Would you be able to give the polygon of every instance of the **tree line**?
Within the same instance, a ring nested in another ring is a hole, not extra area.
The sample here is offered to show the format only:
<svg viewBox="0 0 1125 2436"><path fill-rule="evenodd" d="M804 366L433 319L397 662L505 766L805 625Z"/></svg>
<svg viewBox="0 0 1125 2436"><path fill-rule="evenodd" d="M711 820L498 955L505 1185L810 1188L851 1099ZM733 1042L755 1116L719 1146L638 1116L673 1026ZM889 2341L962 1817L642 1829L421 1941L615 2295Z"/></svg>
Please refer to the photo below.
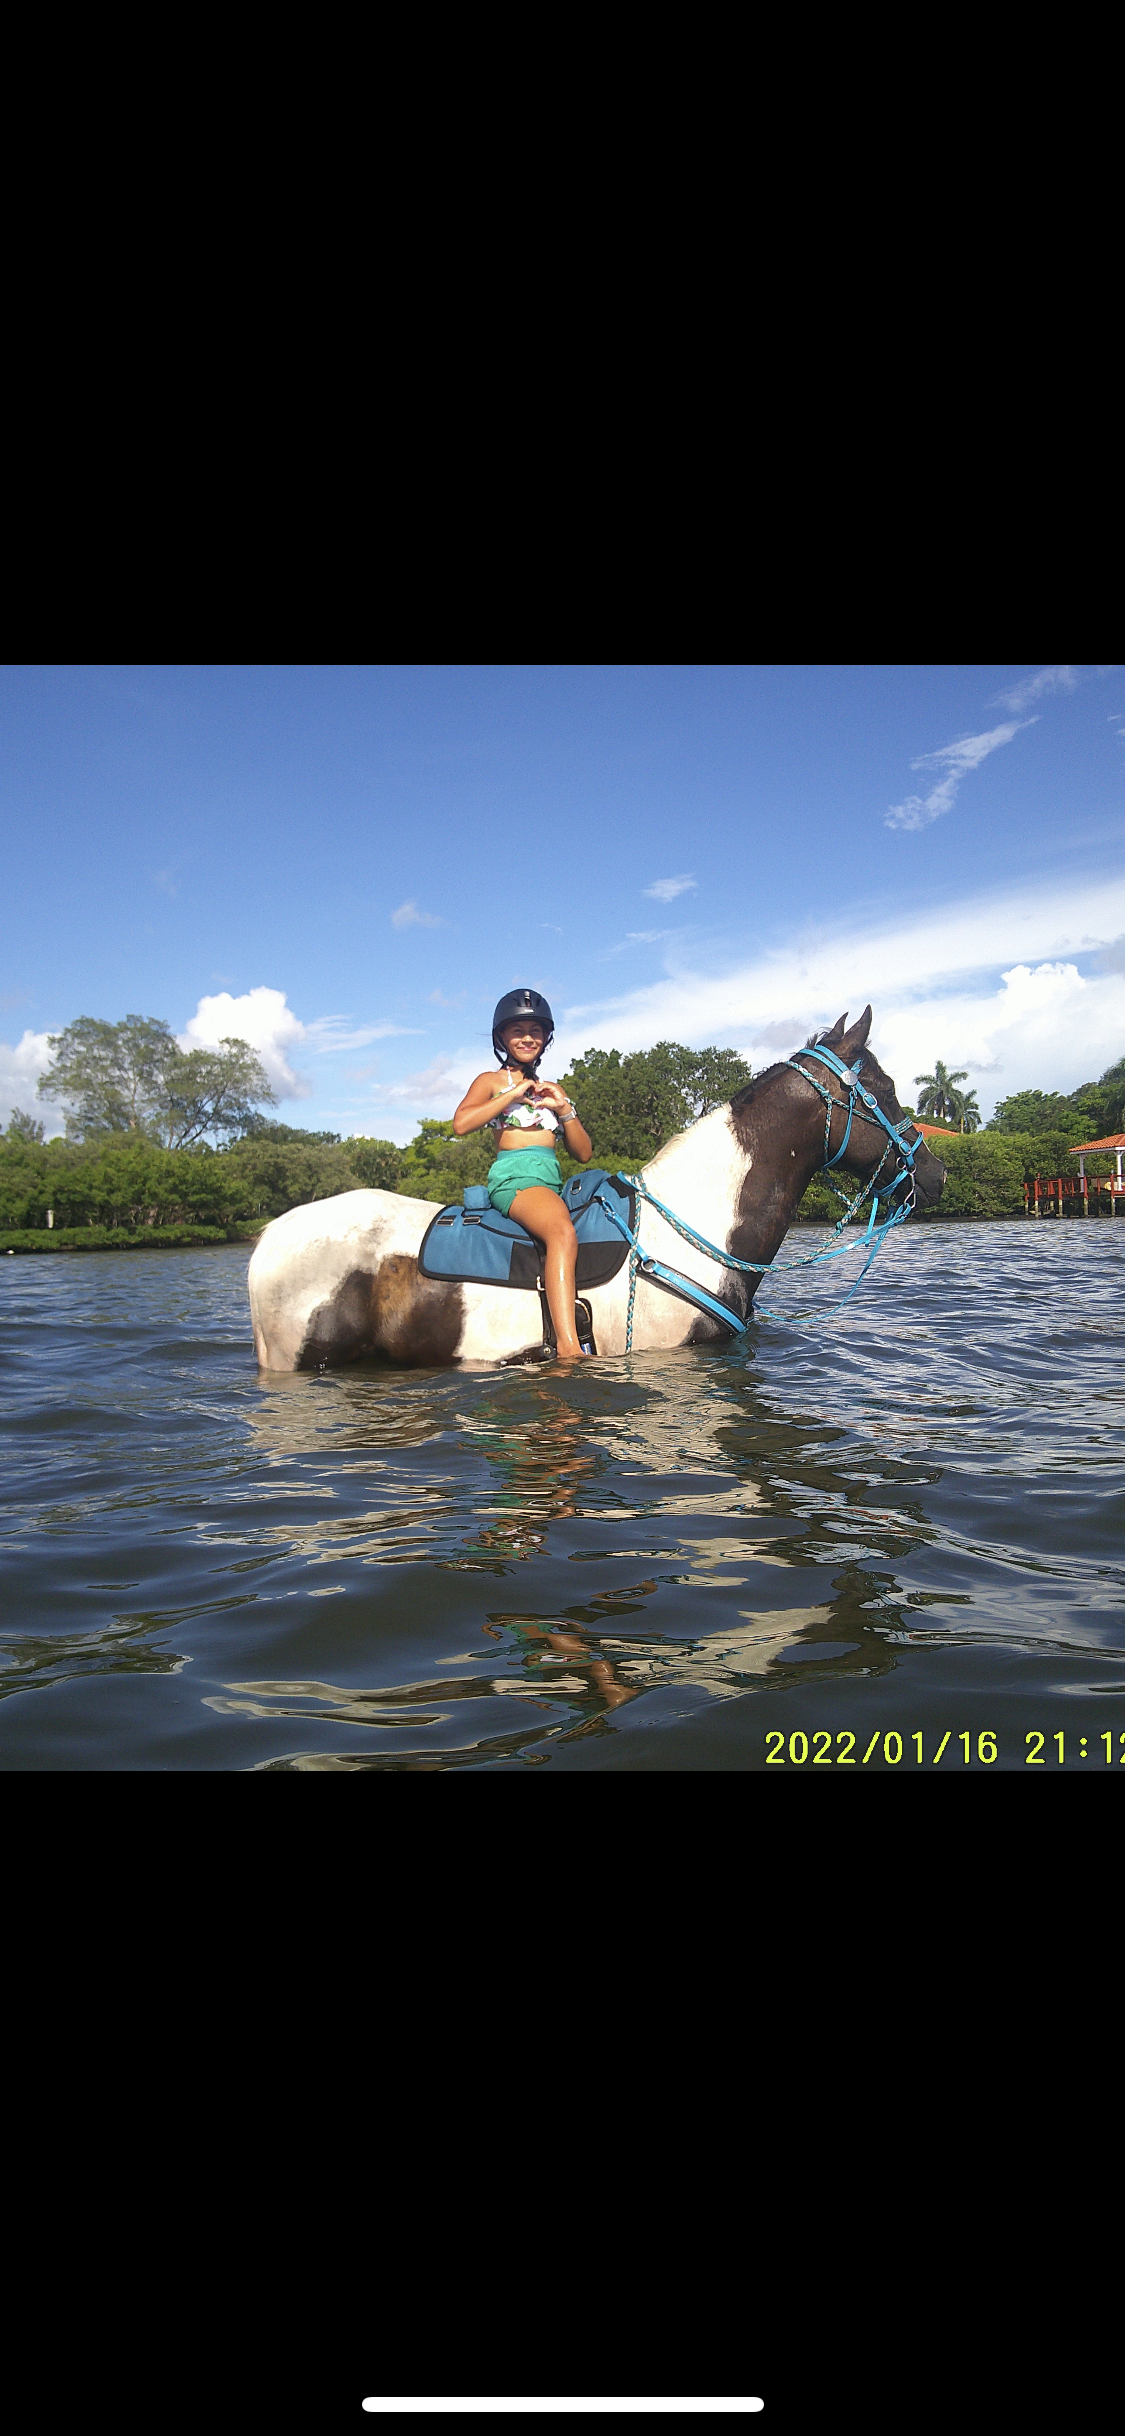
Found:
<svg viewBox="0 0 1125 2436"><path fill-rule="evenodd" d="M1034 1136L1067 1133L1071 1141L1101 1139L1125 1128L1125 1056L1109 1067L1098 1080L1085 1083L1068 1096L1031 1087L999 1101L985 1132ZM932 1074L915 1076L915 1085L921 1085L916 1104L916 1117L953 1125L965 1133L975 1133L982 1124L975 1091L965 1093L958 1088L967 1078L967 1070L951 1070L937 1059Z"/></svg>
<svg viewBox="0 0 1125 2436"><path fill-rule="evenodd" d="M244 1132L262 1106L275 1104L275 1095L258 1054L244 1039L225 1036L216 1048L182 1051L165 1020L130 1014L116 1024L84 1016L48 1039L50 1061L38 1084L38 1097L63 1106L68 1140L82 1142L124 1134L180 1151L209 1139L224 1140Z"/></svg>
<svg viewBox="0 0 1125 2436"><path fill-rule="evenodd" d="M290 1208L365 1186L441 1202L459 1199L466 1185L484 1181L495 1150L487 1131L455 1139L448 1119L424 1119L409 1144L290 1127L267 1116L275 1096L254 1049L232 1036L215 1051L182 1052L160 1020L131 1016L115 1026L83 1017L51 1040L51 1062L40 1083L40 1095L65 1109L66 1135L46 1141L43 1121L17 1109L0 1141L0 1229L43 1229L52 1210L55 1228L204 1228L242 1236ZM953 1099L966 1076L936 1060L932 1075L920 1077L918 1114L964 1124L964 1141L939 1145L950 1176L936 1217L1004 1216L1020 1210L1025 1177L1076 1173L1069 1145L1125 1128L1125 1058L1069 1096L1032 1090L1010 1096L982 1131L969 1094ZM591 1048L560 1078L590 1132L598 1165L632 1169L644 1164L676 1133L730 1097L752 1078L750 1067L734 1050L665 1042L633 1054ZM814 1183L801 1206L804 1219L835 1218L839 1206L824 1186ZM560 1150L564 1175L576 1165ZM1091 1175L1110 1162L1090 1158Z"/></svg>
<svg viewBox="0 0 1125 2436"><path fill-rule="evenodd" d="M84 1017L50 1041L51 1061L39 1085L40 1096L64 1108L66 1134L46 1142L43 1121L16 1109L0 1142L0 1229L44 1229L51 1210L56 1229L195 1226L240 1233L295 1206L364 1186L440 1201L459 1198L466 1184L484 1181L495 1150L490 1133L454 1139L448 1119L422 1121L411 1144L292 1128L263 1114L275 1097L253 1049L232 1037L216 1052L180 1053L165 1023L131 1015L115 1026ZM560 1079L582 1111L601 1165L636 1167L652 1157L672 1135L730 1097L751 1078L751 1069L733 1050L666 1043L632 1055L592 1049ZM576 1166L561 1150L564 1174Z"/></svg>

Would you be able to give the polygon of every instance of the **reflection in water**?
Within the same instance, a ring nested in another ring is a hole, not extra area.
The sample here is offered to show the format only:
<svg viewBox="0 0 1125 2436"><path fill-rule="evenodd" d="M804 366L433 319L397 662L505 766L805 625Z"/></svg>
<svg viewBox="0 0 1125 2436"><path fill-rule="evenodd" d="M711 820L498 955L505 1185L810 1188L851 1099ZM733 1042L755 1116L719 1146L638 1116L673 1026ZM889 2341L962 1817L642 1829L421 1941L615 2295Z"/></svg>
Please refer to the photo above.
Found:
<svg viewBox="0 0 1125 2436"><path fill-rule="evenodd" d="M910 1665L915 1724L946 1681L971 1681L975 1652L1014 1651L1029 1680L1057 1684L1059 1652L1076 1658L1101 1694L1125 1677L1118 1376L1101 1370L1096 1400L1085 1384L1117 1321L1121 1235L1067 1228L1048 1251L1027 1230L925 1230L884 1254L893 1291L823 1337L758 1331L749 1348L618 1358L570 1371L396 1373L377 1368L261 1379L245 1345L243 1260L170 1255L136 1264L20 1264L0 1366L6 1390L4 1592L0 1765L437 1769L537 1764L566 1749L595 1761L677 1719L746 1715L745 1748L761 1746L762 1693L840 1690L852 1724L880 1684ZM1042 1278L1056 1297L1045 1325Z"/></svg>
<svg viewBox="0 0 1125 2436"><path fill-rule="evenodd" d="M517 1556L533 1555L544 1545L550 1520L575 1515L578 1486L596 1470L596 1451L584 1441L584 1415L561 1394L533 1388L531 1409L514 1416L501 1408L500 1399L485 1400L465 1426L467 1444L476 1447L496 1472L494 1520L465 1544Z"/></svg>
<svg viewBox="0 0 1125 2436"><path fill-rule="evenodd" d="M288 1719L309 1713L292 1705L298 1697L311 1703L324 1721L361 1723L366 1726L446 1726L450 1715L437 1713L437 1704L515 1698L536 1714L524 1725L497 1735L484 1730L470 1741L450 1740L441 1749L298 1754L260 1764L297 1770L437 1768L550 1756L550 1746L606 1731L605 1720L618 1708L643 1694L681 1689L696 1699L726 1700L768 1683L780 1688L829 1676L875 1677L892 1671L895 1656L877 1627L884 1607L884 1585L856 1578L840 1596L819 1607L749 1614L737 1624L696 1640L675 1639L652 1630L609 1634L579 1620L587 1610L553 1620L499 1611L488 1618L488 1630L507 1639L520 1665L521 1679L480 1675L397 1686L379 1693L349 1691L327 1684L247 1683L228 1687L239 1696L210 1704L226 1713ZM623 1602L619 1614L643 1611L642 1600ZM565 1710L571 1722L552 1722Z"/></svg>
<svg viewBox="0 0 1125 2436"><path fill-rule="evenodd" d="M514 1428L506 1415L492 1413L486 1404L469 1436L501 1474L496 1493L498 1520L478 1533L475 1545L525 1558L544 1547L548 1521L576 1515L579 1485L596 1472L595 1450L584 1442L583 1413L552 1384L552 1393L532 1380L533 1410ZM597 1713L573 1731L587 1731L598 1715L636 1698L638 1688L625 1684L607 1657L592 1654L589 1640L575 1619L545 1620L528 1616L505 1618L530 1678L527 1687L503 1684L494 1688L533 1699L535 1671L540 1670L549 1702L563 1693L579 1693L600 1703ZM486 1618L483 1629L499 1640L501 1625ZM570 1676L542 1671L570 1662Z"/></svg>
<svg viewBox="0 0 1125 2436"><path fill-rule="evenodd" d="M90 1675L175 1674L186 1664L184 1658L159 1643L168 1630L169 1619L166 1615L114 1619L97 1633L64 1633L51 1637L5 1635L0 1646L0 1700L33 1687L45 1688L51 1684Z"/></svg>

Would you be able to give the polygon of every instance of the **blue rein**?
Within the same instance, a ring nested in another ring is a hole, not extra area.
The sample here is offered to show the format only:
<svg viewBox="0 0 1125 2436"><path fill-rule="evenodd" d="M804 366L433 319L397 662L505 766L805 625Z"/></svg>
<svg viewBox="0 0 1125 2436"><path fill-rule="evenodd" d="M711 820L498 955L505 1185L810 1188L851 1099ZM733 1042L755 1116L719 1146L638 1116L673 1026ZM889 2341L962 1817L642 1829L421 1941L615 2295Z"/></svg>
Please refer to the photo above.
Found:
<svg viewBox="0 0 1125 2436"><path fill-rule="evenodd" d="M907 1143L859 1079L860 1061L849 1069L827 1048L815 1047L800 1052L785 1062L817 1091L826 1103L824 1158L819 1171L841 1200L848 1201L829 1172L840 1163L848 1146L858 1100L889 1137L882 1158L834 1226L834 1242L816 1253L783 1263L745 1261L712 1244L653 1195L640 1176L621 1175L641 1199L647 1201L682 1238L728 1269L765 1276L773 1271L809 1267L858 1247L841 1238L850 1220L857 1215L869 1193L873 1196L867 1226L858 1248L872 1247L854 1283L830 1311L797 1316L761 1308L756 1314L792 1325L812 1325L842 1309L858 1289L891 1229L905 1222L915 1205L914 1159L919 1142ZM632 1350L633 1316L638 1271L663 1283L722 1322L735 1336L747 1334L749 1321L743 1321L697 1283L649 1256L618 1210L600 1192L593 1196L630 1246L626 1351ZM798 1061L802 1056L819 1060L848 1088L846 1103ZM829 1156L832 1116L847 1107L847 1125L838 1150ZM879 1185L877 1181L892 1150L898 1150L902 1164L891 1181ZM880 1198L889 1202L901 1184L909 1186L905 1198L877 1224Z"/></svg>

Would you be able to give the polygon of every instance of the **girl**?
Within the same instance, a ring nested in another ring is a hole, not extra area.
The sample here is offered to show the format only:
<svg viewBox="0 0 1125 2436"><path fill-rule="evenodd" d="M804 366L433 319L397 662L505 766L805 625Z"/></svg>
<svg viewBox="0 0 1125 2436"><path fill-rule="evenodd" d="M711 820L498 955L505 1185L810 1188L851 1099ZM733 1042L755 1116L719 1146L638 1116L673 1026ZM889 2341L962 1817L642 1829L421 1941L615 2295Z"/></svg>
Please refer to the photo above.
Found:
<svg viewBox="0 0 1125 2436"><path fill-rule="evenodd" d="M494 1013L492 1040L502 1071L477 1075L452 1118L454 1134L462 1136L486 1126L495 1132L497 1153L487 1177L491 1204L521 1224L546 1247L545 1286L555 1329L559 1359L581 1358L583 1350L575 1332L575 1275L577 1244L574 1227L561 1197L562 1177L554 1147L561 1128L568 1153L582 1164L591 1158L592 1144L573 1107L557 1083L538 1080L537 1067L553 1035L553 1017L547 1001L536 991L518 988L501 999Z"/></svg>

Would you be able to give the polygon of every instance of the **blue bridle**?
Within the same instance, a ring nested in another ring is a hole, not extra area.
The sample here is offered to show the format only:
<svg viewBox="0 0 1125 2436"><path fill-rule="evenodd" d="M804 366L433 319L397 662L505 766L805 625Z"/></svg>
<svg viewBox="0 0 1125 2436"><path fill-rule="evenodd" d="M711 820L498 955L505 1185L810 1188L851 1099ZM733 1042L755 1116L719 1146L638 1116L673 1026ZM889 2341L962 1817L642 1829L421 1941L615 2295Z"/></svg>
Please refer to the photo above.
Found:
<svg viewBox="0 0 1125 2436"><path fill-rule="evenodd" d="M868 1223L858 1248L871 1246L865 1264L849 1289L830 1311L798 1316L757 1307L754 1314L797 1326L814 1324L842 1309L857 1291L891 1229L904 1223L916 1204L914 1161L921 1135L908 1144L859 1079L861 1058L848 1068L829 1050L818 1045L798 1053L785 1062L817 1091L826 1103L824 1158L819 1172L847 1205L833 1230L834 1241L816 1253L780 1264L745 1261L710 1243L653 1195L640 1176L622 1175L622 1180L655 1209L680 1236L720 1264L743 1273L769 1274L774 1271L808 1267L857 1248L856 1242L843 1240L844 1230L872 1194ZM735 1336L747 1334L749 1321L743 1321L697 1283L646 1254L638 1238L616 1208L599 1192L594 1197L630 1245L626 1351L632 1350L633 1314L638 1271L663 1283L722 1322ZM881 1159L850 1203L830 1174L846 1153L859 1100L889 1138ZM803 1057L815 1058L843 1083L849 1095L846 1102L798 1061ZM832 1115L847 1108L847 1123L839 1148L829 1156ZM904 1182L909 1189L901 1202L877 1225L880 1198L892 1204L894 1194ZM902 1161L893 1179L880 1185L877 1181L893 1149Z"/></svg>

